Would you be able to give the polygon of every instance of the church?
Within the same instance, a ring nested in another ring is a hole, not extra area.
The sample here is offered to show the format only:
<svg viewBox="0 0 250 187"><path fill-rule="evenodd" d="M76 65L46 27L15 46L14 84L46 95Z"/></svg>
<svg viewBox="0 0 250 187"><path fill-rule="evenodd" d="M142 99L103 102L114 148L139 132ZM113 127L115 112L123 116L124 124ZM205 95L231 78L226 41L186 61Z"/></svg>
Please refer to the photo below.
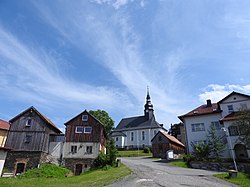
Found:
<svg viewBox="0 0 250 187"><path fill-rule="evenodd" d="M152 139L160 130L167 131L163 126L163 124L159 124L156 120L155 118L153 106L151 102L151 98L149 92L149 90L147 90L146 102L144 106L144 115L140 116L131 117L122 119L112 133L112 137L114 138L116 147L120 149L135 149L147 147L151 147L152 146L151 141Z"/></svg>

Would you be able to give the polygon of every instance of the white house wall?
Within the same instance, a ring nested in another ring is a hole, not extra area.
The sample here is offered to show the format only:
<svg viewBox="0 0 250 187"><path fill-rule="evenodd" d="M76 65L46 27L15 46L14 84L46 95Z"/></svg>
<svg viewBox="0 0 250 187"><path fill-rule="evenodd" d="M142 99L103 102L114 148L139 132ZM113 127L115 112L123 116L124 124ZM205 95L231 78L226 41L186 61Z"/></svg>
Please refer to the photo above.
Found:
<svg viewBox="0 0 250 187"><path fill-rule="evenodd" d="M5 160L7 153L6 151L0 150L0 177L1 177L4 165L5 161Z"/></svg>
<svg viewBox="0 0 250 187"><path fill-rule="evenodd" d="M66 158L91 158L95 159L98 155L100 150L100 143L94 143L88 142L90 143L71 142L65 142L64 144L63 157ZM92 146L92 154L90 154L86 153L86 150L87 146ZM76 153L72 153L71 150L71 146L77 146L77 151Z"/></svg>
<svg viewBox="0 0 250 187"><path fill-rule="evenodd" d="M211 122L218 121L222 118L221 117L220 114L216 113L218 114L203 115L191 117L186 117L185 119L185 123L186 133L187 139L188 151L190 154L193 150L191 144L191 142L200 141L206 141L207 139L207 129L208 131L211 125ZM193 132L192 129L192 124L196 124L197 123L204 123L205 131L199 131Z"/></svg>

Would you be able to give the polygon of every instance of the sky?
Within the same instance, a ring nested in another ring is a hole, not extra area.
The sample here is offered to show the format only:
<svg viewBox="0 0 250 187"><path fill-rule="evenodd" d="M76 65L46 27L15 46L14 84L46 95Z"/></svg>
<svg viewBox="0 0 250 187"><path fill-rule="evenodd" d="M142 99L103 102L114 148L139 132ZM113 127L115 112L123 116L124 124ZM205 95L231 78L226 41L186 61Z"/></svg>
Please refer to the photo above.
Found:
<svg viewBox="0 0 250 187"><path fill-rule="evenodd" d="M148 85L156 118L159 123L163 123L165 128L169 128L170 124L179 122L178 116L186 113L204 103L210 98L213 102L217 102L233 91L250 94L250 0L203 0L199 1L195 0L98 0L26 0L25 2L16 0L0 0L0 118L8 121L32 105L63 131L65 122L85 110L95 110L99 109L107 111L114 121L116 126L122 118L143 115L145 101Z"/></svg>

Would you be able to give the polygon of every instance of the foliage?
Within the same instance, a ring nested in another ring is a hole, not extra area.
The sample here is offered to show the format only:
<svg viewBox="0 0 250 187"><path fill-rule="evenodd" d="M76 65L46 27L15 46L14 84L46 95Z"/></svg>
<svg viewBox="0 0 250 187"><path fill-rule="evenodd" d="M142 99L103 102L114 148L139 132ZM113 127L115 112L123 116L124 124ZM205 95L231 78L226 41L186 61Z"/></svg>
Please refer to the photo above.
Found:
<svg viewBox="0 0 250 187"><path fill-rule="evenodd" d="M102 152L101 152L97 155L99 156L95 159L94 163L95 167L103 167L107 165L107 158L106 154L105 154Z"/></svg>
<svg viewBox="0 0 250 187"><path fill-rule="evenodd" d="M182 160L174 160L170 162L170 164L180 167L185 168L189 168L189 164L186 162Z"/></svg>
<svg viewBox="0 0 250 187"><path fill-rule="evenodd" d="M98 109L98 110L95 111L91 110L88 112L91 114L96 118L104 125L105 131L108 134L106 135L110 135L111 131L114 127L114 122L113 120L106 111Z"/></svg>
<svg viewBox="0 0 250 187"><path fill-rule="evenodd" d="M200 143L194 144L192 141L191 145L193 148L193 152L194 158L195 156L197 160L207 160L208 158L209 152L210 152L208 144L202 143Z"/></svg>
<svg viewBox="0 0 250 187"><path fill-rule="evenodd" d="M214 127L212 126L210 126L210 129L208 131L208 136L207 134L208 142L209 152L209 156L218 160L221 156L221 154L225 148L225 145L222 140L222 137L218 136L216 131Z"/></svg>
<svg viewBox="0 0 250 187"><path fill-rule="evenodd" d="M223 173L212 175L223 180L225 180L232 183L236 184L242 187L250 187L250 176L247 174L240 172L238 172L237 175L237 177L233 178L229 178L228 175L228 173Z"/></svg>
<svg viewBox="0 0 250 187"><path fill-rule="evenodd" d="M250 147L250 109L246 109L244 110L240 110L237 114L238 120L234 123L238 126L239 126L240 133L239 140L240 141L244 144L247 146L245 147Z"/></svg>
<svg viewBox="0 0 250 187"><path fill-rule="evenodd" d="M124 177L131 174L131 170L127 167L124 165L122 163L120 167L115 167L105 170L107 169L99 169L90 171L80 175L81 176L76 176L61 178L19 178L0 178L0 184L1 187L18 186L32 187L37 186L42 187L40 186L53 187L64 186L75 187L82 186L95 187L99 187L114 183L115 181L119 180Z"/></svg>
<svg viewBox="0 0 250 187"><path fill-rule="evenodd" d="M145 147L143 150L143 153L150 153L150 148L149 147Z"/></svg>
<svg viewBox="0 0 250 187"><path fill-rule="evenodd" d="M70 173L70 170L67 169L63 167L54 165L52 164L42 164L41 167L29 170L26 172L18 176L18 178L52 178L61 178L66 176L66 174Z"/></svg>
<svg viewBox="0 0 250 187"><path fill-rule="evenodd" d="M191 160L192 162L194 159L193 155L189 154L185 154L183 157L183 161L189 164Z"/></svg>

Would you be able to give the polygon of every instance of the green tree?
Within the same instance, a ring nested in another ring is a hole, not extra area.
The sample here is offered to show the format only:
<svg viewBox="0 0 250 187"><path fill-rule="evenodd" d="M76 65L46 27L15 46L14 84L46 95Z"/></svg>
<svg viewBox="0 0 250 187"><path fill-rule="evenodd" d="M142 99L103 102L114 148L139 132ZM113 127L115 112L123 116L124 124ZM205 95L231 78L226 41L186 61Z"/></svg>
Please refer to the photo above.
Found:
<svg viewBox="0 0 250 187"><path fill-rule="evenodd" d="M193 147L193 153L194 157L198 160L205 160L203 159L207 160L208 158L209 152L210 152L208 144L201 142L203 143L195 143L191 142L191 146Z"/></svg>
<svg viewBox="0 0 250 187"><path fill-rule="evenodd" d="M219 159L221 156L221 154L225 148L225 145L222 140L222 136L221 138L217 133L215 128L211 125L209 131L208 129L208 134L207 136L208 140L209 152L209 156L213 158Z"/></svg>
<svg viewBox="0 0 250 187"><path fill-rule="evenodd" d="M111 138L108 143L107 146L107 164L113 166L115 165L117 156L117 150L115 146L115 142L113 138Z"/></svg>
<svg viewBox="0 0 250 187"><path fill-rule="evenodd" d="M243 143L246 147L250 147L250 110L248 109L243 109L236 113L237 121L235 123L239 128L239 141Z"/></svg>
<svg viewBox="0 0 250 187"><path fill-rule="evenodd" d="M113 120L106 111L98 109L99 110L92 111L94 110L90 110L89 113L91 114L101 122L104 126L105 130L108 136L109 135L110 135L111 132L114 127L114 122Z"/></svg>

